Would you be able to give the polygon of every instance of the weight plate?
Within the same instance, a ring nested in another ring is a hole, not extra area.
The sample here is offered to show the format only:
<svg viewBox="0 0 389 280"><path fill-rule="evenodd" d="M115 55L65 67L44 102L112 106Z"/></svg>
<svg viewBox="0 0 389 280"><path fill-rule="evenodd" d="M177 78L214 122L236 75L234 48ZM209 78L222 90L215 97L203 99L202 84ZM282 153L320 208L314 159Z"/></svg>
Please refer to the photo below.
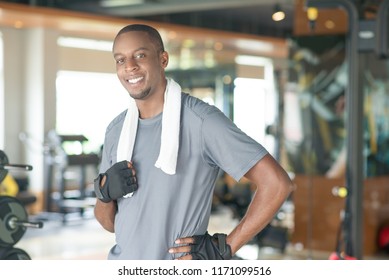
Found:
<svg viewBox="0 0 389 280"><path fill-rule="evenodd" d="M1 166L4 165L5 165L9 163L8 158L5 153L1 150L0 151L0 183L2 182L8 173L8 170L5 169Z"/></svg>
<svg viewBox="0 0 389 280"><path fill-rule="evenodd" d="M9 247L14 245L21 239L27 229L23 226L16 226L12 224L12 221L27 221L28 216L26 211L22 204L16 199L12 197L8 196L0 196L0 247Z"/></svg>
<svg viewBox="0 0 389 280"><path fill-rule="evenodd" d="M31 260L31 258L24 250L17 248L9 247L11 248L0 248L0 260Z"/></svg>

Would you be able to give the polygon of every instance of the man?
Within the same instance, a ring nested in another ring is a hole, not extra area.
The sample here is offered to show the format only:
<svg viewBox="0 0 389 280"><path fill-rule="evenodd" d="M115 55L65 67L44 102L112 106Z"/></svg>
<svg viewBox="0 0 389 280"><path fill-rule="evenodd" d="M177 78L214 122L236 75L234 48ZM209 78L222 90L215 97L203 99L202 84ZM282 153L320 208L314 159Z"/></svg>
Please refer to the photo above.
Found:
<svg viewBox="0 0 389 280"><path fill-rule="evenodd" d="M266 150L236 127L220 110L182 92L178 84L164 76L169 58L158 31L151 26L137 24L124 27L116 36L113 46L113 55L116 62L117 76L130 96L130 107L115 118L107 128L105 139L99 176L95 181L95 188L98 199L95 208L95 217L104 228L116 234L116 245L110 250L108 259L231 259L234 254L269 223L292 190L292 184L287 174ZM256 185L257 189L245 216L231 233L210 235L207 231L215 182L220 168L238 181L244 176Z"/></svg>

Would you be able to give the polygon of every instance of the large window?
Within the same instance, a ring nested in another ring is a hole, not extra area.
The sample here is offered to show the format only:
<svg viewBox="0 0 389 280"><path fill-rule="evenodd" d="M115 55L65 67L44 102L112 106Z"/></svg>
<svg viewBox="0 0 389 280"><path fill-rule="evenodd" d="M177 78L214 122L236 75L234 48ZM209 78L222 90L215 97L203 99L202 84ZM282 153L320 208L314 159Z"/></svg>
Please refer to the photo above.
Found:
<svg viewBox="0 0 389 280"><path fill-rule="evenodd" d="M234 81L233 118L234 122L246 133L258 142L262 144L270 153L277 157L278 150L276 141L280 140L275 138L278 110L278 96L275 88L274 71L273 61L269 58L253 56L238 55L235 60L237 67L237 77Z"/></svg>
<svg viewBox="0 0 389 280"><path fill-rule="evenodd" d="M68 135L81 134L88 138L88 142L84 147L86 152L97 152L103 143L105 130L110 121L121 112L127 108L128 104L128 94L124 89L117 78L116 74L104 73L60 71L57 76L57 117L56 130L59 135L64 134ZM80 152L81 147L73 146L67 146L67 152L76 154Z"/></svg>
<svg viewBox="0 0 389 280"><path fill-rule="evenodd" d="M260 79L240 78L235 79L234 101L233 105L234 111L234 122L246 133L251 137L263 145L272 155L275 151L275 141L274 136L266 133L267 127L274 124L277 112L276 97L274 90L272 90L268 81Z"/></svg>

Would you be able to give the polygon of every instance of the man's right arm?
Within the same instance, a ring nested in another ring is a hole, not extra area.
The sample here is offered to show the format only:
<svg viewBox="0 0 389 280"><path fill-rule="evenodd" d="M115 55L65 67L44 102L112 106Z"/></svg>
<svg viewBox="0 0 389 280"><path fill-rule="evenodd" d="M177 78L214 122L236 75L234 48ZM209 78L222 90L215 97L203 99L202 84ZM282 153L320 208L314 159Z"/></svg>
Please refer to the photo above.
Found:
<svg viewBox="0 0 389 280"><path fill-rule="evenodd" d="M97 199L96 204L94 210L94 214L96 218L97 221L101 224L103 228L110 232L114 233L114 222L117 209L116 201L112 201L107 203L105 203Z"/></svg>

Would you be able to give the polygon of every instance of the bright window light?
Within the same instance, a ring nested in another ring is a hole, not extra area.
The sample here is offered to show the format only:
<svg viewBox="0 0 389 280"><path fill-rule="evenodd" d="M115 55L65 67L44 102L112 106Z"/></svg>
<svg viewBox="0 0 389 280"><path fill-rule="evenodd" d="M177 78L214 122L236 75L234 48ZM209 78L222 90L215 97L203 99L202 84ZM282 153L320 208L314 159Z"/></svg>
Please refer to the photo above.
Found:
<svg viewBox="0 0 389 280"><path fill-rule="evenodd" d="M88 142L84 149L91 152L97 152L103 143L106 127L113 118L128 107L129 96L117 78L116 74L87 72L60 71L58 72L56 84L57 88L57 120L56 129L57 133L66 135L77 134L83 135L88 138Z"/></svg>
<svg viewBox="0 0 389 280"><path fill-rule="evenodd" d="M235 86L234 93L234 121L244 132L267 148L270 153L275 153L275 141L274 136L265 134L267 125L274 124L276 113L276 94L271 90L271 86L268 81L260 79L240 78L236 78L234 82Z"/></svg>
<svg viewBox="0 0 389 280"><path fill-rule="evenodd" d="M113 42L109 41L97 40L81 38L69 37L59 37L57 41L58 46L74 48L87 49L94 50L107 51L111 52L112 50L112 46Z"/></svg>
<svg viewBox="0 0 389 280"><path fill-rule="evenodd" d="M244 55L237 55L235 58L235 63L242 65L259 66L266 66L273 65L272 60L268 58L256 56Z"/></svg>

